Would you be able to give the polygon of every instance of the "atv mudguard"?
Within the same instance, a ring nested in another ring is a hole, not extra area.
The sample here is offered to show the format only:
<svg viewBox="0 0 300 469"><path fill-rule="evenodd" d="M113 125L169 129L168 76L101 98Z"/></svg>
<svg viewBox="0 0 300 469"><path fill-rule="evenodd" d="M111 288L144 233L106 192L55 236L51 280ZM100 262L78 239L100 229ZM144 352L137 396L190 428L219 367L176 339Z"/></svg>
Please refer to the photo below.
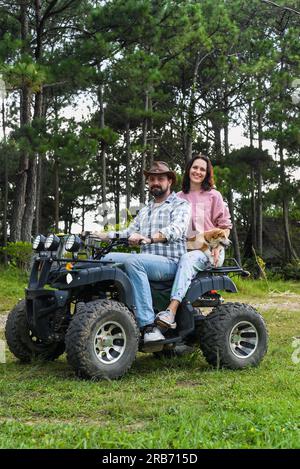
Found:
<svg viewBox="0 0 300 469"><path fill-rule="evenodd" d="M135 313L135 307L132 288L129 278L122 270L116 267L101 266L69 270L60 271L56 277L49 279L47 273L43 273L38 281L29 281L29 286L25 291L27 318L31 329L37 337L43 340L47 340L51 341L53 337L53 332L51 324L51 316L64 311L72 299L76 298L76 290L80 291L86 286L91 286L95 285L95 291L101 293L101 282L110 282L115 285L119 293L120 301ZM43 288L46 284L50 285L51 289ZM67 281L68 274L72 276L71 282L69 276ZM39 281L43 278L43 284Z"/></svg>
<svg viewBox="0 0 300 469"><path fill-rule="evenodd" d="M201 297L202 295L211 290L221 290L230 292L237 293L237 288L233 282L228 276L224 275L209 275L202 273L193 280L189 288L185 297L185 302L193 303Z"/></svg>
<svg viewBox="0 0 300 469"><path fill-rule="evenodd" d="M59 277L58 281L54 282L50 285L61 290L73 289L74 290L89 285L99 284L99 288L101 288L101 283L110 282L115 285L120 297L120 301L125 304L128 308L132 310L135 308L133 292L130 280L125 272L119 268L114 266L101 265L94 267L82 268L64 272L63 276ZM71 281L67 282L67 276L73 276Z"/></svg>

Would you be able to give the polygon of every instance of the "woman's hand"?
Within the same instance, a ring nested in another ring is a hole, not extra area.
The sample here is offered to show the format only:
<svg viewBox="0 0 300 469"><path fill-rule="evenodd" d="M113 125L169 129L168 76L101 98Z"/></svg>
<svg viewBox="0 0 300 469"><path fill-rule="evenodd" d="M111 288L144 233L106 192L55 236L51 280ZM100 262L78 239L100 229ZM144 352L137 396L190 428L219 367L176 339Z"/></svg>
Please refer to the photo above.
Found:
<svg viewBox="0 0 300 469"><path fill-rule="evenodd" d="M222 250L222 246L218 246L217 248L212 249L212 254L214 261L214 266L217 267L218 265L219 258L221 250Z"/></svg>

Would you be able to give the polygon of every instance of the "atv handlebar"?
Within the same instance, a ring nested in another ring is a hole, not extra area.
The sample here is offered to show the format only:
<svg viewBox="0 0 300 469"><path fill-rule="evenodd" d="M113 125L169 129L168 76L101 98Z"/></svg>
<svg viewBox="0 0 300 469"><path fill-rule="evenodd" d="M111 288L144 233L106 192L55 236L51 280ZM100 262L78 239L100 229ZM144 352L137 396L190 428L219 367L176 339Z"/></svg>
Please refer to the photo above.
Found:
<svg viewBox="0 0 300 469"><path fill-rule="evenodd" d="M100 237L89 234L85 239L82 235L82 237L85 241L86 246L92 246L97 242L104 242L109 243L114 246L121 245L130 245L129 238L117 238L119 237L105 239L101 239ZM141 245L152 244L152 242L147 242L146 240L142 239L138 242L138 245Z"/></svg>
<svg viewBox="0 0 300 469"><path fill-rule="evenodd" d="M92 248L94 252L93 251L93 256L95 260L100 260L102 257L111 252L114 247L123 245L124 246L130 246L128 238L121 238L117 237L104 240L96 236L90 235L86 238L85 243L86 247ZM152 244L146 241L146 240L142 239L137 244L141 246L145 245ZM109 243L103 247L95 245L98 243L103 243L102 242Z"/></svg>

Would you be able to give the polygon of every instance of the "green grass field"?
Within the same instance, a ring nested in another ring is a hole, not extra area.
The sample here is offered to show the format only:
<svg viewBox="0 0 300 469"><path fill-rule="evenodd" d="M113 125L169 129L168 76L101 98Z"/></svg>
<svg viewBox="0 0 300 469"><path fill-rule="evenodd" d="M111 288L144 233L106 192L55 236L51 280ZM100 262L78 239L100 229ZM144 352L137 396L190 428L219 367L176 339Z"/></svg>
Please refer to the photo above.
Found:
<svg viewBox="0 0 300 469"><path fill-rule="evenodd" d="M22 365L7 351L5 364L0 364L0 448L161 448L165 449L188 448L300 448L300 363L292 363L293 337L300 336L300 286L294 282L257 282L238 279L240 293L230 297L230 301L242 301L257 304L267 323L270 337L269 350L264 360L258 368L240 371L214 370L209 367L199 351L178 358L158 360L150 354L139 354L130 372L119 381L88 382L76 379L64 356L52 363L35 362L29 365ZM22 295L26 277L11 271L0 271L0 313L5 314Z"/></svg>

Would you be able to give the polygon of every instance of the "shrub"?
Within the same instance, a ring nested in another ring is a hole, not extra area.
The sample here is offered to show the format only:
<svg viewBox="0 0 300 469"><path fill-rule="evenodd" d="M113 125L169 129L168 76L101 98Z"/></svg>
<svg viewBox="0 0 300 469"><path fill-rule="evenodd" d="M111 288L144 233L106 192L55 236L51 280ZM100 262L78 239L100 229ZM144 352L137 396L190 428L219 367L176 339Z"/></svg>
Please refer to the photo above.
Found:
<svg viewBox="0 0 300 469"><path fill-rule="evenodd" d="M17 267L24 271L29 269L30 264L32 256L32 244L27 242L17 241L19 242L9 242L6 247L0 248L2 252L6 252L9 259L10 264Z"/></svg>
<svg viewBox="0 0 300 469"><path fill-rule="evenodd" d="M290 279L296 280L300 280L300 261L295 261L291 263L290 263L283 267L283 275L285 280L292 280Z"/></svg>

